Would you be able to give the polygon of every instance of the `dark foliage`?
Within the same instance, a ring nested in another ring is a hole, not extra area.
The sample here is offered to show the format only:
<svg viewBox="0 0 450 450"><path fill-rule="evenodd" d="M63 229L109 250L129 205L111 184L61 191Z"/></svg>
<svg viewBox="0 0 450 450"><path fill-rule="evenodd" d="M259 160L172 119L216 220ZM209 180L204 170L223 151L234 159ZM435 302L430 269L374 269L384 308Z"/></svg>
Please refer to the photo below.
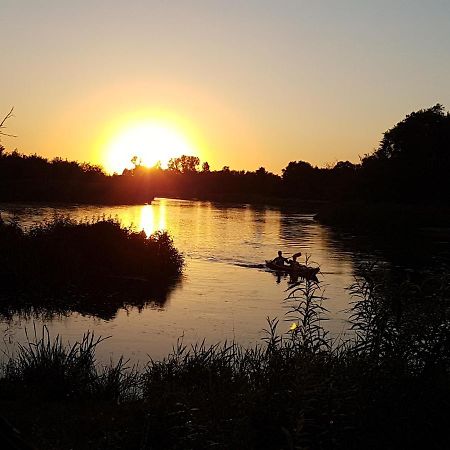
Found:
<svg viewBox="0 0 450 450"><path fill-rule="evenodd" d="M427 202L441 202L448 203L450 191L448 180L448 173L450 169L450 114L446 113L442 105L437 104L433 107L412 113L390 130L386 131L378 148L374 153L363 158L361 168L362 172L361 185L364 195L373 199L383 199L406 200L412 203Z"/></svg>
<svg viewBox="0 0 450 450"><path fill-rule="evenodd" d="M404 233L408 230L427 227L450 227L450 206L448 203L438 204L434 203L428 205L424 204L417 205L394 202L380 202L370 203L361 201L350 201L339 203L335 203L319 206L316 218L323 224L347 228L352 228L359 232L374 232L382 235L388 233Z"/></svg>
<svg viewBox="0 0 450 450"><path fill-rule="evenodd" d="M270 319L264 345L245 349L233 342L208 346L203 343L187 348L180 340L170 356L161 361L150 361L144 371L126 370L122 360L108 368L96 368L93 355L98 341L88 334L79 345L63 346L59 338L52 342L46 334L25 346L9 361L0 380L0 404L10 406L12 397L21 408L9 408L8 418L35 441L49 448L129 448L176 449L186 448L311 449L349 449L446 448L449 422L447 411L450 404L450 286L448 278L428 277L413 283L409 280L393 281L381 267L360 268L360 275L352 289L354 301L352 320L355 336L346 342L332 342L322 327L326 302L317 283L303 282L294 286L287 300L289 309L286 319L291 325L288 333L278 334L279 321ZM34 416L41 401L48 407L44 413ZM89 421L82 415L90 398ZM63 408L68 408L64 418L55 415ZM82 434L71 431L75 426Z"/></svg>
<svg viewBox="0 0 450 450"><path fill-rule="evenodd" d="M417 204L447 204L450 197L450 186L446 179L450 168L450 115L438 104L430 108L414 112L385 133L377 149L371 154L364 156L358 165L347 161L339 161L331 167L323 168L315 167L304 161L291 161L283 171L281 177L267 171L262 167L255 171L235 171L226 166L221 170L211 171L208 162L201 163L198 157L185 155L170 160L168 169L164 170L159 166L148 168L141 165L138 157L133 157L134 169L125 169L122 175L106 176L100 167L57 159L50 161L36 155L26 156L0 148L0 200L16 201L21 200L121 203L148 202L154 195L203 199L257 202L278 201L290 199L300 202L335 202L352 201Z"/></svg>
<svg viewBox="0 0 450 450"><path fill-rule="evenodd" d="M42 201L88 203L116 204L141 203L150 202L154 196L149 187L142 184L139 179L121 177L117 175L107 176L99 166L56 158L50 161L38 155L29 156L21 154L16 151L8 152L0 145L0 201Z"/></svg>
<svg viewBox="0 0 450 450"><path fill-rule="evenodd" d="M7 223L0 220L0 294L0 312L7 316L15 312L22 312L32 306L35 311L43 308L47 311L61 312L74 311L99 315L106 318L113 316L119 307L129 304L143 307L149 301L164 302L168 291L182 271L183 257L175 248L167 232L159 232L147 237L143 231L139 233L127 228L121 227L120 223L112 219L94 219L89 222L79 222L63 217L56 217L52 220L24 231L15 222Z"/></svg>

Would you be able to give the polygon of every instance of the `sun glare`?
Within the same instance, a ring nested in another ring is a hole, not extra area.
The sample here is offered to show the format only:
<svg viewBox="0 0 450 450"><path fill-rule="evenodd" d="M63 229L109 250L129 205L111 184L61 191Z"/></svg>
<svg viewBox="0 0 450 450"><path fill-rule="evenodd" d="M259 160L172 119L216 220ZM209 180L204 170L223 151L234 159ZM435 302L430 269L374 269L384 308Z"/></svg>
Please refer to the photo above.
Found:
<svg viewBox="0 0 450 450"><path fill-rule="evenodd" d="M105 165L108 171L120 173L126 168L132 168L134 163L130 162L135 155L138 159L139 163L147 167L151 167L160 162L163 168L167 167L169 159L183 155L195 155L198 153L185 136L176 129L168 125L155 122L148 122L132 126L122 131L115 136L107 147Z"/></svg>

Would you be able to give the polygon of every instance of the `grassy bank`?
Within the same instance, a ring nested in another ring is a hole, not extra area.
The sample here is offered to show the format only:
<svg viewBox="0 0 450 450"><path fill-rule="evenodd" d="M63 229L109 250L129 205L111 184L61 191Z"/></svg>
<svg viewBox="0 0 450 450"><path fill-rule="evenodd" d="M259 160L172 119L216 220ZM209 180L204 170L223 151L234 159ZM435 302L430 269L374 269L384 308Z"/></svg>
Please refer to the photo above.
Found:
<svg viewBox="0 0 450 450"><path fill-rule="evenodd" d="M365 231L390 232L402 232L406 230L411 230L430 227L450 227L450 208L446 205L413 205L384 202L375 203L369 202L346 202L342 203L328 203L322 206L316 216L316 220L324 224L334 226Z"/></svg>
<svg viewBox="0 0 450 450"><path fill-rule="evenodd" d="M65 217L57 217L52 220L33 227L25 231L17 223L0 221L0 311L4 314L21 310L42 308L48 311L62 311L72 310L109 316L114 313L118 306L128 302L138 305L152 298L163 301L167 291L181 273L183 266L183 257L174 246L170 236L165 232L158 232L149 237L143 232L136 232L129 228L122 227L116 220L102 218L89 221L75 221Z"/></svg>
<svg viewBox="0 0 450 450"><path fill-rule="evenodd" d="M95 349L101 342L88 333L80 343L65 347L59 339L53 340L46 334L32 338L32 343L21 348L4 368L0 383L0 407L7 419L22 431L23 435L39 448L54 449L76 448L179 449L186 448L251 449L446 448L449 422L447 411L450 404L450 280L429 278L416 285L406 281L394 285L377 271L372 269L359 278L353 287L352 323L356 335L348 342L333 342L322 327L325 312L322 294L317 285L306 282L295 287L286 301L289 309L285 322L269 321L263 344L246 349L232 342L210 346L200 344L187 348L180 340L169 357L161 361L150 361L140 372L127 367L122 360L108 367L99 367L95 362Z"/></svg>

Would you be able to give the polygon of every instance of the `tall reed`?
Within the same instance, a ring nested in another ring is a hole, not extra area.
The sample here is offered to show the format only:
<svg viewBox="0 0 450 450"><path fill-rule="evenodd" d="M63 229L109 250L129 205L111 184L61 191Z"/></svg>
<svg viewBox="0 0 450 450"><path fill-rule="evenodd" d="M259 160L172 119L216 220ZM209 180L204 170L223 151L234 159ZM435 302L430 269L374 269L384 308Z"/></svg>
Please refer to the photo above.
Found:
<svg viewBox="0 0 450 450"><path fill-rule="evenodd" d="M290 289L287 300L288 309L285 320L269 319L263 342L247 348L233 342L209 345L204 341L188 346L180 339L167 357L160 361L150 360L143 370L127 369L123 360L105 370L95 363L95 350L101 341L89 333L78 345L64 346L59 338L51 341L47 331L34 342L20 348L19 353L11 359L0 381L0 404L13 391L17 393L15 401L28 406L30 392L42 401L51 396L65 405L89 399L98 406L95 418L97 426L95 433L75 415L70 416L84 427L91 446L102 449L106 436L111 448L179 449L184 448L312 449L393 448L445 448L448 440L450 393L450 327L449 306L450 280L446 277L428 277L419 283L404 279L402 283L393 283L382 267L374 266L361 269L352 291L354 337L344 342L331 341L322 324L326 317L325 300L320 284L304 280ZM128 432L126 439L104 422L105 413L119 420Z"/></svg>

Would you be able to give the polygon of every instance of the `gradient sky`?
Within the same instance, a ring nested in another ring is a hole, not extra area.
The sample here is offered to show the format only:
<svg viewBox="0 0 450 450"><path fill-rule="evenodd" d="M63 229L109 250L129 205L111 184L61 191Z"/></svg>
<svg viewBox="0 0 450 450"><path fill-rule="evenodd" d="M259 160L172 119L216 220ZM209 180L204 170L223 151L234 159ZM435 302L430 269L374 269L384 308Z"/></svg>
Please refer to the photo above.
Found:
<svg viewBox="0 0 450 450"><path fill-rule="evenodd" d="M334 1L224 1L0 0L0 40L2 47L0 78L1 93L0 112L6 113L12 105L16 115L8 124L8 131L18 135L16 139L2 138L3 146L25 152L102 163L107 142L126 125L150 117L158 117L175 124L197 147L202 160L208 160L213 168L255 169L262 165L278 173L291 160L306 160L318 166L348 159L354 162L377 146L383 132L414 110L431 106L439 102L450 108L450 0Z"/></svg>

